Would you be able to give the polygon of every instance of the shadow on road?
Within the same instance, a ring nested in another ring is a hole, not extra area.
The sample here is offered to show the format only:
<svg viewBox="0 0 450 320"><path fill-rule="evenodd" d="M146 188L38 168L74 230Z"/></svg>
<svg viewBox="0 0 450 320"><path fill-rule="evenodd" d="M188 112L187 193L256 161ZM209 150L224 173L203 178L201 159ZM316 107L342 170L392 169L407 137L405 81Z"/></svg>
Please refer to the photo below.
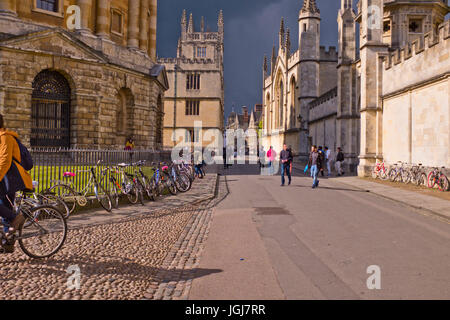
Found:
<svg viewBox="0 0 450 320"><path fill-rule="evenodd" d="M348 191L355 192L368 193L371 191L369 190L353 189L343 188L327 187L323 187L319 186L318 189L336 190L337 191ZM311 186L295 185L293 186L296 187L303 188L307 188L311 189Z"/></svg>

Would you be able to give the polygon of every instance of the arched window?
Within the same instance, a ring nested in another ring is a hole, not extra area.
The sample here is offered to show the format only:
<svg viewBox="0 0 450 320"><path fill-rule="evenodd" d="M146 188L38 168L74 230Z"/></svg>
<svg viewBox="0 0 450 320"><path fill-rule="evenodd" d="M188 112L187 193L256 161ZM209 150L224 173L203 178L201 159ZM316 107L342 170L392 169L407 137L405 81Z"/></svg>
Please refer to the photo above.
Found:
<svg viewBox="0 0 450 320"><path fill-rule="evenodd" d="M30 142L32 147L70 147L70 109L71 91L70 86L66 78L58 72L48 70L44 70L37 75L34 80L32 85L33 89L32 98L32 116L31 133Z"/></svg>
<svg viewBox="0 0 450 320"><path fill-rule="evenodd" d="M278 126L279 128L283 127L284 123L284 86L282 81L280 81L279 94L279 104L278 102L279 109L279 113Z"/></svg>
<svg viewBox="0 0 450 320"><path fill-rule="evenodd" d="M296 82L295 77L293 77L291 78L290 89L290 127L293 128L295 127L296 123L296 114L295 110L296 96L295 92L296 88Z"/></svg>

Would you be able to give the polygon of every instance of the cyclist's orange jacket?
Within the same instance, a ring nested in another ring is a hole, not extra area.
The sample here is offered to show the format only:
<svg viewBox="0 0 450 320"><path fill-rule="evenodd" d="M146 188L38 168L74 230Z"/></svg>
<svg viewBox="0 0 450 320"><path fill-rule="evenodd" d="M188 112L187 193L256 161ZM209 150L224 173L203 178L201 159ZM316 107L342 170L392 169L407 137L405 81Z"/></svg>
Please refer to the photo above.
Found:
<svg viewBox="0 0 450 320"><path fill-rule="evenodd" d="M13 157L20 163L21 159L20 150L15 138L19 138L18 137L17 133L3 129L0 129L0 181L2 181L12 165ZM22 179L26 188L31 190L33 188L32 179L30 175L20 164L15 161L15 163Z"/></svg>

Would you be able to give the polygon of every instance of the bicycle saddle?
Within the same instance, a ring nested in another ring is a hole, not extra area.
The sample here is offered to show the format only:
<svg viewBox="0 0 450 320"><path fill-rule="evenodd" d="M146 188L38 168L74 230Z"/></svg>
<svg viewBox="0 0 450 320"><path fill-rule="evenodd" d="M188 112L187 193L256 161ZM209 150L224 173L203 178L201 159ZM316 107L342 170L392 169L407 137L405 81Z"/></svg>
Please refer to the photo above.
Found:
<svg viewBox="0 0 450 320"><path fill-rule="evenodd" d="M71 172L64 172L63 177L66 178L71 178L76 176L76 174Z"/></svg>

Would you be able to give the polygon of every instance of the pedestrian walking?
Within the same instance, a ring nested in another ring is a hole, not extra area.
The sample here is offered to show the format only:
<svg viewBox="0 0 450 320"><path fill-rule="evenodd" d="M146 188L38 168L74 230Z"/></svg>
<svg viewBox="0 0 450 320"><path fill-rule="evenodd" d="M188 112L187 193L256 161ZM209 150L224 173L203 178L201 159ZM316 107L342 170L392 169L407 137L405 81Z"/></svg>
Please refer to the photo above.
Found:
<svg viewBox="0 0 450 320"><path fill-rule="evenodd" d="M293 146L289 145L288 150L290 152L292 160L291 159L290 166L290 173L292 177L293 163L293 158L292 147Z"/></svg>
<svg viewBox="0 0 450 320"><path fill-rule="evenodd" d="M273 163L275 160L277 154L275 150L274 151L273 146L270 146L269 150L267 152L268 163L269 167L269 171L272 176L273 174Z"/></svg>
<svg viewBox="0 0 450 320"><path fill-rule="evenodd" d="M310 155L309 156L309 160L308 165L311 169L311 176L313 179L313 183L312 187L313 189L318 187L319 185L319 181L318 176L319 172L319 168L322 167L321 159L316 146L312 146Z"/></svg>
<svg viewBox="0 0 450 320"><path fill-rule="evenodd" d="M288 177L288 185L292 184L291 183L291 164L293 159L291 151L288 148L286 144L283 144L283 149L280 153L281 171L281 186L285 186L285 173Z"/></svg>
<svg viewBox="0 0 450 320"><path fill-rule="evenodd" d="M24 216L20 213L16 214L13 210L13 205L15 198L15 192L29 189L33 189L32 178L22 165L24 160L28 160L32 165L32 161L26 148L21 145L18 134L14 132L6 130L3 117L0 113L0 216L5 224L7 237L15 232L25 220ZM12 252L14 249L14 243L4 243L6 252ZM22 159L22 154L24 157L28 155L30 159ZM22 149L25 148L26 154Z"/></svg>
<svg viewBox="0 0 450 320"><path fill-rule="evenodd" d="M326 161L326 156L325 154L322 146L319 146L318 148L318 152L321 159L321 166L319 167L319 171L321 174L323 178L324 175L324 168Z"/></svg>
<svg viewBox="0 0 450 320"><path fill-rule="evenodd" d="M340 176L344 174L342 167L343 165L344 159L345 161L344 155L341 148L339 147L337 148L336 163L336 167L337 175Z"/></svg>
<svg viewBox="0 0 450 320"><path fill-rule="evenodd" d="M330 177L331 175L331 151L326 145L325 147L325 155L327 170L327 176Z"/></svg>

